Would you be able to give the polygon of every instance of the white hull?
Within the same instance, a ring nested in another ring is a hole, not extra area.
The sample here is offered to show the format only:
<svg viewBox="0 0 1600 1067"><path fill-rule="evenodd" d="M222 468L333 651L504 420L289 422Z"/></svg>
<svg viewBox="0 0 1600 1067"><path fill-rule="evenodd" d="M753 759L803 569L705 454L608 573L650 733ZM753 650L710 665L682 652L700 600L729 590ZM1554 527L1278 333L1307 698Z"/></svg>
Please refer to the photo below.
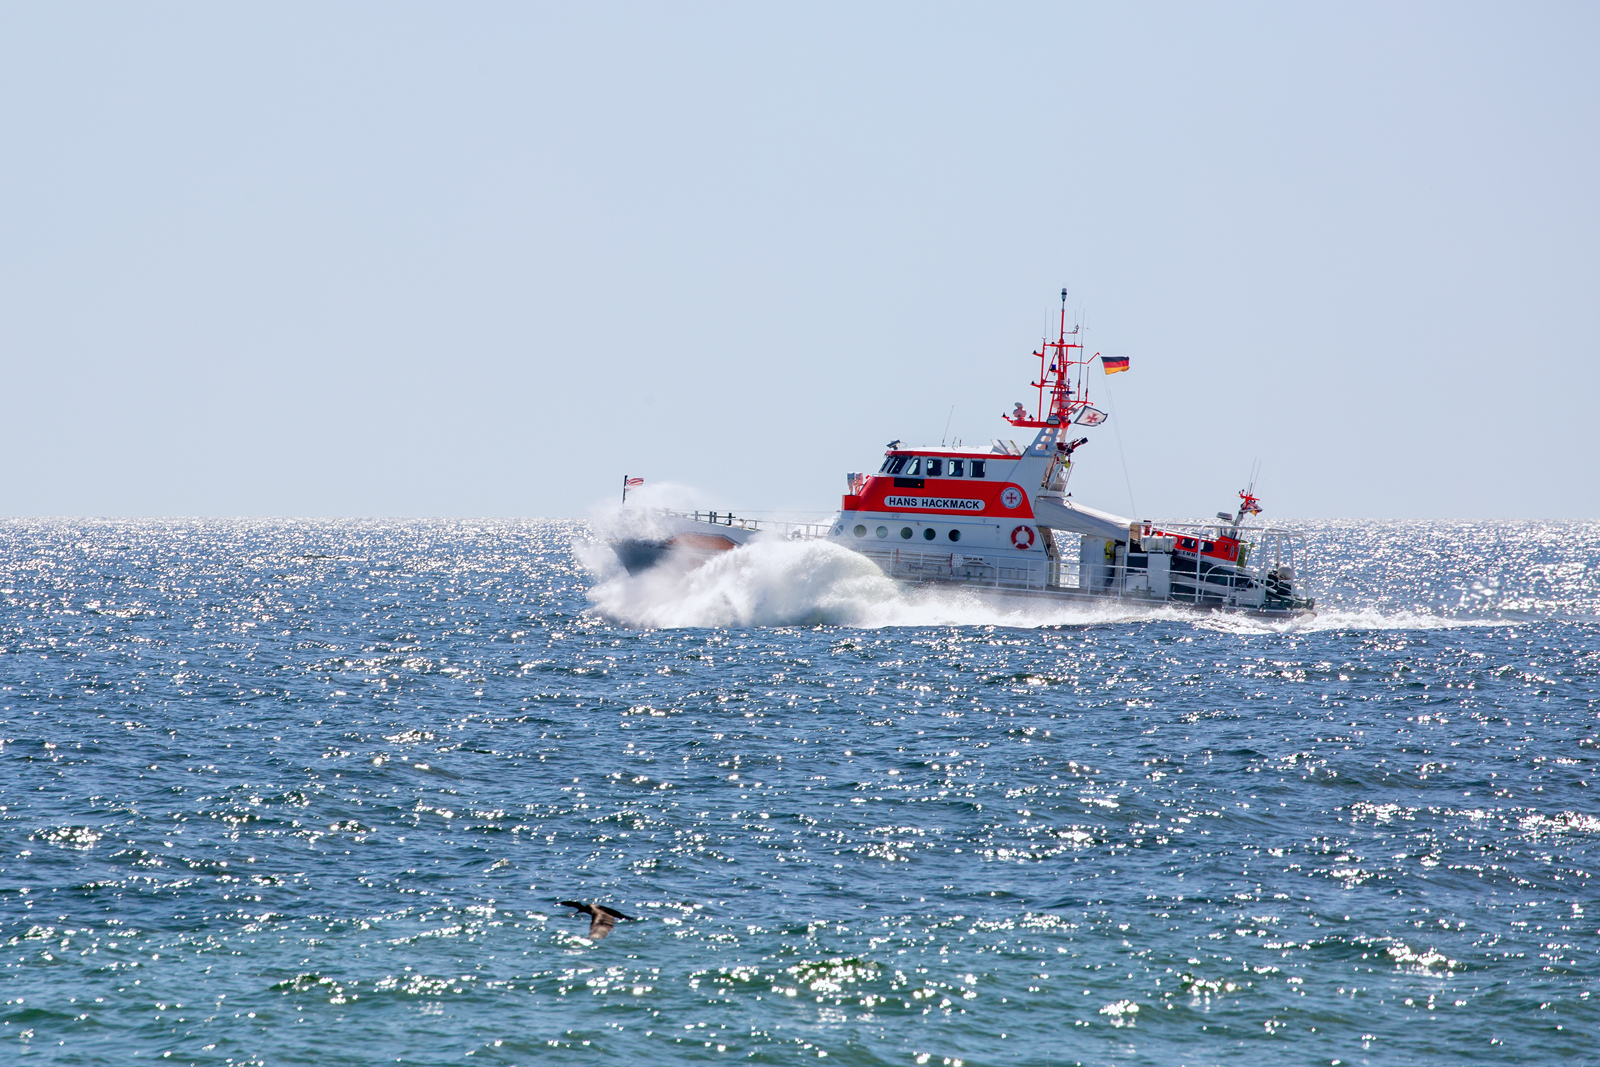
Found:
<svg viewBox="0 0 1600 1067"><path fill-rule="evenodd" d="M1135 552L1113 540L1107 554L1108 539L1047 528L1041 551L971 550L947 550L875 542L851 537L850 527L838 522L828 539L873 561L886 576L910 585L931 584L966 588L997 595L1086 603L1121 601L1139 605L1174 605L1210 611L1230 611L1270 617L1287 617L1311 613L1314 603L1296 595L1291 584L1274 576L1282 564L1257 568L1214 565L1198 552Z"/></svg>

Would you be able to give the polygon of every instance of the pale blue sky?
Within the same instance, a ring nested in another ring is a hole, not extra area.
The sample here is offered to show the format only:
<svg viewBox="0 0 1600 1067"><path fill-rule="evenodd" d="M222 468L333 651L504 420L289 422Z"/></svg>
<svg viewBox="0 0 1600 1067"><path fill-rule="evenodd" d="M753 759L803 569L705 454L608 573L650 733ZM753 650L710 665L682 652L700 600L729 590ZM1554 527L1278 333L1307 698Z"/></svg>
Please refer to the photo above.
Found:
<svg viewBox="0 0 1600 1067"><path fill-rule="evenodd" d="M611 497L623 472L695 486L726 508L835 509L846 471L875 468L886 440L938 441L953 403L952 436L988 441L1024 385L1063 284L1088 316L1090 348L1130 355L1133 370L1114 379L1116 420L1140 514L1191 516L1228 506L1257 458L1269 516L1563 517L1600 515L1596 294L1600 277L1600 18L1594 5L402 5L36 5L0 6L0 360L6 399L0 513L16 515L573 515ZM1130 510L1110 425L1092 433L1073 485L1082 502Z"/></svg>

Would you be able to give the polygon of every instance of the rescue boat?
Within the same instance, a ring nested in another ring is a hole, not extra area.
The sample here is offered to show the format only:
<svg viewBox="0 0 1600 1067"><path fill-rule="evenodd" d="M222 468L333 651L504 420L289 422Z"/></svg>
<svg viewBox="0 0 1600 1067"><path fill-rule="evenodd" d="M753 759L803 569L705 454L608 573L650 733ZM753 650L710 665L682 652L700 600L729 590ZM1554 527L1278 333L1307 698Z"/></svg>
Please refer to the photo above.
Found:
<svg viewBox="0 0 1600 1067"><path fill-rule="evenodd" d="M1064 290L1058 338L1031 354L1040 361L1033 409L1019 402L1004 419L1011 427L1034 433L1026 447L996 438L987 448L888 446L875 474L851 473L835 521L813 527L735 519L731 514L656 512L650 517L659 532L652 539L614 539L611 546L632 573L673 560L692 565L758 536L821 537L871 559L887 576L905 583L953 585L1011 597L1172 604L1270 617L1310 614L1316 606L1304 589L1305 539L1290 529L1248 523L1262 511L1252 487L1240 491L1236 513L1218 512L1214 523L1170 522L1125 517L1075 502L1068 491L1076 450L1087 442L1076 430L1102 425L1109 417L1088 400L1088 370L1098 355L1086 356L1079 325L1067 330Z"/></svg>

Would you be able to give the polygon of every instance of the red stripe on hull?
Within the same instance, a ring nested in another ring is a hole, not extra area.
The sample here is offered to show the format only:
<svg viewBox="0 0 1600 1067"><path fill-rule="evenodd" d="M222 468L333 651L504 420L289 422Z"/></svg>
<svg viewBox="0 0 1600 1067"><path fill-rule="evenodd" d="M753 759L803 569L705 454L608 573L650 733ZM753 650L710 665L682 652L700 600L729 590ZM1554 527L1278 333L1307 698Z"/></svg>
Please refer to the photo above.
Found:
<svg viewBox="0 0 1600 1067"><path fill-rule="evenodd" d="M844 497L846 511L883 511L901 514L921 514L952 518L965 515L989 518L1033 518L1029 495L1016 483L934 478L917 479L895 478L886 475L869 477L861 493Z"/></svg>

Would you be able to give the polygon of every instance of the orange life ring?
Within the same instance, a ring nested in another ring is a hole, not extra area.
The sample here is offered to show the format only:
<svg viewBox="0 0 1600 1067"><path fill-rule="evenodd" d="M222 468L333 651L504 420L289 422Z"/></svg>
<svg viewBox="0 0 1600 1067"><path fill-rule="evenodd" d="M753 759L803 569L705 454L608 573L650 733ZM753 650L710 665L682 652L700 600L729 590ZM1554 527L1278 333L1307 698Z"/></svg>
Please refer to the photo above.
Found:
<svg viewBox="0 0 1600 1067"><path fill-rule="evenodd" d="M1020 550L1030 550L1035 541L1035 534L1032 528L1026 525L1019 525L1011 532L1011 539L1014 546Z"/></svg>

